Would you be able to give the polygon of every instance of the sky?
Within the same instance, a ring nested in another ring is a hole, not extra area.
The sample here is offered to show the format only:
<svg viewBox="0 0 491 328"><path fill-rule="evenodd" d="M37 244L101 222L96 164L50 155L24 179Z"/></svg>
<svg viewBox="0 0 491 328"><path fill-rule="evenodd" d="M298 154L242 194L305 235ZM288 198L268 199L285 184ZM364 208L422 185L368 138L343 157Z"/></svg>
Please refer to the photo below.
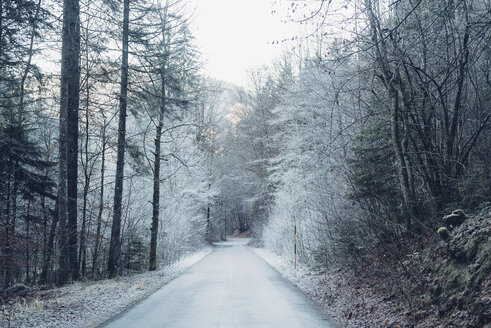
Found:
<svg viewBox="0 0 491 328"><path fill-rule="evenodd" d="M208 76L233 83L239 86L246 86L248 81L248 70L253 69L271 63L274 58L280 55L283 49L281 45L272 45L272 41L276 41L293 35L293 28L281 22L283 16L271 14L274 8L270 0L191 0L190 5L196 8L192 26L193 33L206 61L204 72Z"/></svg>

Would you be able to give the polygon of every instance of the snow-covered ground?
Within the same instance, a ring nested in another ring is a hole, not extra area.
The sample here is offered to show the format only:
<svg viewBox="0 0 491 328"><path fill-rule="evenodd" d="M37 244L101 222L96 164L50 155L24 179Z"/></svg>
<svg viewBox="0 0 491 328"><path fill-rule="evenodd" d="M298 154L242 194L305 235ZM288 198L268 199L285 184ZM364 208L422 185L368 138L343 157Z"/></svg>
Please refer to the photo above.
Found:
<svg viewBox="0 0 491 328"><path fill-rule="evenodd" d="M211 252L212 248L208 247L171 265L160 269L156 271L94 282L79 282L63 287L41 292L38 297L27 301L21 301L3 308L0 314L0 327L33 327L39 328L82 327L94 327L98 325L142 299L182 274L185 270ZM10 326L7 318L11 318Z"/></svg>
<svg viewBox="0 0 491 328"><path fill-rule="evenodd" d="M311 299L324 313L329 318L343 327L351 328L393 327L402 327L400 313L396 303L379 293L375 281L370 287L353 279L347 274L342 272L320 273L314 273L300 263L295 270L292 262L265 249L259 248L254 248L255 253L262 258L282 274L287 279Z"/></svg>

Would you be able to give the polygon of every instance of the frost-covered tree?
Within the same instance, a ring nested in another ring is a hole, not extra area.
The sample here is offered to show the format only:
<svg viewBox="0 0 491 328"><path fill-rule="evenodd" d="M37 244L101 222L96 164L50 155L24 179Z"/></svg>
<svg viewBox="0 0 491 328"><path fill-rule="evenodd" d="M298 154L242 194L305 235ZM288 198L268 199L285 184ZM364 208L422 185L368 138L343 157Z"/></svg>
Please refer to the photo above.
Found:
<svg viewBox="0 0 491 328"><path fill-rule="evenodd" d="M386 244L399 249L404 236L421 232L434 224L434 218L447 208L463 206L471 211L481 203L490 200L485 196L486 183L474 181L475 173L487 177L481 150L489 144L486 138L490 117L486 105L489 101L487 77L489 30L484 26L489 20L487 6L478 1L447 2L411 1L388 2L367 0L348 2L306 2L303 6L293 1L286 11L289 18L312 26L312 32L306 42L300 44L302 61L295 85L286 92L276 109L278 132L276 140L279 150L271 178L276 186L272 214L262 237L269 246L284 254L291 253L291 243L284 238L285 233L292 234L294 223L298 225L300 250L306 260L315 258L328 265L348 254L356 266ZM473 183L476 191L469 191Z"/></svg>

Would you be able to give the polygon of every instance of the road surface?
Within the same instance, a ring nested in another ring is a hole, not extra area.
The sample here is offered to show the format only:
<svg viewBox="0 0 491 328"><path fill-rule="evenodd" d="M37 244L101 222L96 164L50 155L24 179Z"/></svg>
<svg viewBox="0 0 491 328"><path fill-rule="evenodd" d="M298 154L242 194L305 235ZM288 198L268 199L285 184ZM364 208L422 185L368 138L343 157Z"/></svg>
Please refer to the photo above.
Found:
<svg viewBox="0 0 491 328"><path fill-rule="evenodd" d="M251 248L245 245L248 239L236 239L223 243L219 243L212 253L188 269L185 273L139 303L115 317L100 327L109 328L151 328L155 327L178 328L205 328L209 327L238 328L252 327L265 328L315 328L319 327L334 328L303 294L295 288L267 263L256 255Z"/></svg>

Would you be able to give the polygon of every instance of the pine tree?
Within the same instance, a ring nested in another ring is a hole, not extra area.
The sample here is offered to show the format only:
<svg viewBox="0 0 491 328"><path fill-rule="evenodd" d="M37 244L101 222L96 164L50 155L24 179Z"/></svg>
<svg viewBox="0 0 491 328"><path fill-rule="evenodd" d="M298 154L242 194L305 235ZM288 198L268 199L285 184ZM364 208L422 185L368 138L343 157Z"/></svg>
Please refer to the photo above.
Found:
<svg viewBox="0 0 491 328"><path fill-rule="evenodd" d="M3 255L0 262L0 268L3 274L3 283L4 287L8 287L12 282L12 274L17 266L15 258L20 255L13 252L14 245L19 243L18 236L16 231L18 215L17 210L19 198L27 199L32 197L32 195L39 195L54 198L53 192L54 184L49 177L45 176L42 172L53 164L43 160L43 155L37 144L31 140L29 136L30 132L25 126L8 122L0 125L0 170L0 189L2 209L3 215L1 236L2 241L0 245ZM3 114L0 117L4 119Z"/></svg>

